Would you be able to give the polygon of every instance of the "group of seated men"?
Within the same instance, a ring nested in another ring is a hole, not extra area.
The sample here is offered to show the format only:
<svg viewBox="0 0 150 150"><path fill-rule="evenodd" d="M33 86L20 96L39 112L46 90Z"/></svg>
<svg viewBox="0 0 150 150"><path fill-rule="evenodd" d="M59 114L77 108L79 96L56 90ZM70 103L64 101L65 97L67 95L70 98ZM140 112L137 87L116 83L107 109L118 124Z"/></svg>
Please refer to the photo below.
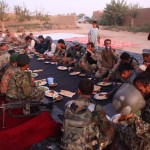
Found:
<svg viewBox="0 0 150 150"><path fill-rule="evenodd" d="M31 76L31 74L28 70L30 60L27 54L30 53L37 53L38 51L40 57L44 57L53 61L55 61L64 65L72 66L76 69L80 69L84 71L92 74L94 73L96 78L104 80L106 82L110 80L118 80L122 82L121 86L117 87L107 95L108 97L111 95L113 99L113 106L116 111L121 114L119 122L115 124L108 120L106 116L107 109L105 109L100 106L94 104L91 99L94 88L92 81L87 79L80 82L78 86L79 99L73 101L69 101L66 105L64 116L62 143L65 150L83 149L95 150L102 149L111 144L112 143L118 143L115 145L118 149L145 150L149 150L150 146L149 144L150 136L150 61L150 49L144 49L142 54L143 58L143 63L146 69L142 70L139 67L138 61L126 52L124 52L120 55L117 51L111 48L111 40L107 38L104 42L104 49L95 51L93 42L87 43L87 47L82 46L78 41L74 41L70 45L65 43L63 39L58 40L57 46L50 37L45 38L41 35L35 40L32 33L25 37L24 41L21 45L24 50L23 54L19 54L14 52L8 52L7 41L5 44L2 37L2 42L0 46L0 71L2 72L1 89L0 87L1 93L6 95L8 101L31 99L37 101L44 101L44 92L36 87L34 80ZM137 111L141 111L141 115L137 115ZM129 89L127 94L124 89ZM127 121L126 125L121 123ZM130 101L126 99L126 94L128 98ZM130 104L132 100L134 104ZM136 105L136 108L132 107ZM11 43L15 43L11 41ZM121 94L125 93L125 95Z"/></svg>

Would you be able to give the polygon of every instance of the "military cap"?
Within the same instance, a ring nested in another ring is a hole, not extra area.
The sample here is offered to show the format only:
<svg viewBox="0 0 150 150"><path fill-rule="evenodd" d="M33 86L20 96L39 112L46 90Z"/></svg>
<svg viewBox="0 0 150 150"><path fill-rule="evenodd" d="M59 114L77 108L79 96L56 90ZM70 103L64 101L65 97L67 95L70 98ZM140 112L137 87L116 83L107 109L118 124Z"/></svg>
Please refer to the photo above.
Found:
<svg viewBox="0 0 150 150"><path fill-rule="evenodd" d="M10 57L10 62L12 63L16 62L16 60L19 54L17 53L12 53Z"/></svg>
<svg viewBox="0 0 150 150"><path fill-rule="evenodd" d="M19 54L16 60L17 62L18 63L24 65L29 64L30 60L29 56L26 54Z"/></svg>
<svg viewBox="0 0 150 150"><path fill-rule="evenodd" d="M150 54L150 49L143 49L142 54Z"/></svg>

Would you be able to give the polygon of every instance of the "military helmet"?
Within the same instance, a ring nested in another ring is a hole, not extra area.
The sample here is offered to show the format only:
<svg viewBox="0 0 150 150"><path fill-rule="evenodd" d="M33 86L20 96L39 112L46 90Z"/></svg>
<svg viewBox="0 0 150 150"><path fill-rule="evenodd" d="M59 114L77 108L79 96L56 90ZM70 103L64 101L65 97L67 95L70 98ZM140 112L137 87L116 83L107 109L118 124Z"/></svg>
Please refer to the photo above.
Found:
<svg viewBox="0 0 150 150"><path fill-rule="evenodd" d="M145 106L145 101L143 96L139 90L137 89L132 85L128 83L126 83L122 85L116 93L113 98L113 107L115 108L117 112L123 115L127 115L133 113L134 113L141 109Z"/></svg>

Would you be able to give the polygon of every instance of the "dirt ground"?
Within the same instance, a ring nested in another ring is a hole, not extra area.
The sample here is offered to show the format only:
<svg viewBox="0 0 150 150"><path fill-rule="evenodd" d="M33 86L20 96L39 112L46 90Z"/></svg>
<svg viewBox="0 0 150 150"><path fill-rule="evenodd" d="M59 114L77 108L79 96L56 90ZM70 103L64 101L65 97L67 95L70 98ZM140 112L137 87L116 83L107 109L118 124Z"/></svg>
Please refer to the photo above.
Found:
<svg viewBox="0 0 150 150"><path fill-rule="evenodd" d="M117 43L119 45L118 49L124 50L132 52L141 53L143 48L144 49L149 48L150 50L150 41L147 40L148 34L149 33L138 32L140 33L135 33L124 31L114 31L104 30L103 27L100 27L101 44L100 44L102 47L104 39L108 38L112 40L113 43ZM50 30L38 32L32 32L35 34L41 34L48 33L46 34L55 33L68 33L81 34L85 34L87 35L90 28L91 28L91 24L77 24L77 27L75 29L55 30Z"/></svg>

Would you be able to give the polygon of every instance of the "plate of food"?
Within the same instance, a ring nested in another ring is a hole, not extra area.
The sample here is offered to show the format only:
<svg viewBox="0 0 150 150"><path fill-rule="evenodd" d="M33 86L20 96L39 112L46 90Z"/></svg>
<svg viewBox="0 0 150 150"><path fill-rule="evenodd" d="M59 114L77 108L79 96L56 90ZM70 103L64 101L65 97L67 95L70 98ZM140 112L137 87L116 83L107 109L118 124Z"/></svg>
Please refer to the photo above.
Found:
<svg viewBox="0 0 150 150"><path fill-rule="evenodd" d="M53 90L49 90L45 92L45 96L49 97L53 97L54 98L58 96L59 95L58 92L57 92Z"/></svg>
<svg viewBox="0 0 150 150"><path fill-rule="evenodd" d="M37 87L39 88L45 92L49 90L49 88L45 86L41 86Z"/></svg>
<svg viewBox="0 0 150 150"><path fill-rule="evenodd" d="M48 61L43 62L46 64L47 64L51 63Z"/></svg>
<svg viewBox="0 0 150 150"><path fill-rule="evenodd" d="M110 82L98 82L97 85L104 86L108 86L113 84Z"/></svg>
<svg viewBox="0 0 150 150"><path fill-rule="evenodd" d="M94 97L96 100L103 100L107 99L107 95L106 97L107 93L108 92L102 92L95 94Z"/></svg>
<svg viewBox="0 0 150 150"><path fill-rule="evenodd" d="M75 71L73 72L72 72L68 75L76 75L80 74L80 72Z"/></svg>
<svg viewBox="0 0 150 150"><path fill-rule="evenodd" d="M81 77L85 77L87 75L83 73L80 73L79 76Z"/></svg>
<svg viewBox="0 0 150 150"><path fill-rule="evenodd" d="M60 70L67 70L67 67L63 66L58 66L57 69Z"/></svg>
<svg viewBox="0 0 150 150"><path fill-rule="evenodd" d="M32 71L31 76L33 78L34 78L38 76L38 74L37 73L33 73Z"/></svg>
<svg viewBox="0 0 150 150"><path fill-rule="evenodd" d="M34 82L38 82L39 86L43 86L43 85L47 84L46 80L37 80Z"/></svg>
<svg viewBox="0 0 150 150"><path fill-rule="evenodd" d="M45 58L39 58L36 60L45 60Z"/></svg>
<svg viewBox="0 0 150 150"><path fill-rule="evenodd" d="M57 86L57 83L52 83L48 86L53 87Z"/></svg>
<svg viewBox="0 0 150 150"><path fill-rule="evenodd" d="M94 92L96 92L100 91L101 87L102 86L94 85Z"/></svg>
<svg viewBox="0 0 150 150"><path fill-rule="evenodd" d="M63 99L63 96L59 95L53 98L55 102L59 101Z"/></svg>
<svg viewBox="0 0 150 150"><path fill-rule="evenodd" d="M50 64L57 64L57 62L50 62Z"/></svg>

